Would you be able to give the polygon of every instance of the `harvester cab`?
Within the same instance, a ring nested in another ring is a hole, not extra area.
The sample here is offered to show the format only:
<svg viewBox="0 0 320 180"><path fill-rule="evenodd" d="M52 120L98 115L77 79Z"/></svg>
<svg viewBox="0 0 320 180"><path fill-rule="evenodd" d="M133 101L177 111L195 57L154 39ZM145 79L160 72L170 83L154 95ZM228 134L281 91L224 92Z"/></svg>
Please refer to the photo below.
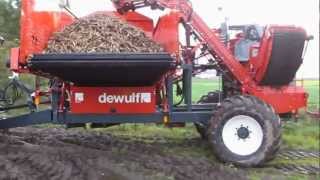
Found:
<svg viewBox="0 0 320 180"><path fill-rule="evenodd" d="M10 70L19 73L29 73L51 79L50 91L43 91L36 85L34 99L38 99L43 96L51 97L49 109L0 121L0 128L3 129L43 123L52 123L65 124L69 127L85 126L89 123L98 127L124 123L163 123L167 125L194 123L202 137L208 140L214 154L222 161L244 166L257 166L273 158L280 145L280 120L279 115L296 113L298 109L305 107L308 96L304 89L290 84L302 62L302 54L307 36L303 28L292 26L272 26L260 27L255 25L226 28L243 31L231 39L221 40L221 31L211 29L193 9L188 0L112 0L115 10L110 12L105 11L91 12L100 15L95 17L103 18L116 17L111 22L121 23L125 22L130 25L131 30L139 29L136 34L143 32L143 38L149 39L161 46L158 51L146 52L131 51L127 52L119 50L125 43L111 51L85 51L85 44L76 52L62 46L58 51L48 51L48 47L63 42L67 44L82 37L72 38L71 35L84 33L75 28L64 36L54 39L57 33L69 30L82 20L76 18L67 10L61 10L58 0L45 3L41 0L22 0L20 47L11 49L10 60ZM214 69L222 75L222 90L205 95L196 105L192 100L192 77L200 72ZM134 11L145 6L154 9L169 9L169 13L161 16L155 26L152 19ZM203 56L210 56L209 64L197 64L197 60ZM174 84L179 88L178 95L182 96L181 101L175 104ZM185 30L185 40L182 45L179 29L180 24ZM103 25L95 24L97 31L105 27L112 28L113 24L103 23ZM101 35L92 39L101 40ZM192 44L191 38L195 39L196 44ZM133 41L137 41L137 36L133 36ZM97 42L98 46L104 42ZM72 1L70 1L72 14Z"/></svg>
<svg viewBox="0 0 320 180"><path fill-rule="evenodd" d="M236 59L250 69L246 70L253 72L252 77L259 85L278 86L288 85L294 78L297 71L302 63L302 54L305 49L306 35L303 29L291 26L267 26L267 27L256 25L246 25L244 26L231 26L230 30L241 30L241 33L237 34L235 38L230 40L229 49L233 52Z"/></svg>
<svg viewBox="0 0 320 180"><path fill-rule="evenodd" d="M229 29L234 30L242 30L242 32L237 34L235 39L233 41L234 50L233 51L236 58L241 62L245 62L249 61L249 60L252 55L250 52L251 48L260 46L260 42L262 38L264 33L265 27L264 27L257 25L248 25L246 26L233 26L229 27ZM254 53L257 55L258 51Z"/></svg>

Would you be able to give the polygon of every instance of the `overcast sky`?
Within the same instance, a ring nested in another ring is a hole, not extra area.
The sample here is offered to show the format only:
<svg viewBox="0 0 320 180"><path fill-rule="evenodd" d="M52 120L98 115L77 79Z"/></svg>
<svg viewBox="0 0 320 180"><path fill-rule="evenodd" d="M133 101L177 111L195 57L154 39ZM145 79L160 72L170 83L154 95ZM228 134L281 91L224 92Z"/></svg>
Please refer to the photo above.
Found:
<svg viewBox="0 0 320 180"><path fill-rule="evenodd" d="M304 27L309 34L313 35L315 39L311 41L302 67L298 73L298 77L303 78L319 78L319 0L191 0L192 3L195 10L210 26L214 27L219 24L220 24L224 16L228 16L231 24L252 24L252 23L264 25L269 24L278 24L295 25ZM70 0L75 13L79 15L85 15L96 10L112 10L113 8L110 0ZM150 17L153 17L155 21L158 16L164 13L160 11L152 11L148 9L145 9L140 11ZM61 0L53 0L49 1L45 0L35 0L44 5L46 4L59 2ZM218 7L223 7L223 13L217 11Z"/></svg>

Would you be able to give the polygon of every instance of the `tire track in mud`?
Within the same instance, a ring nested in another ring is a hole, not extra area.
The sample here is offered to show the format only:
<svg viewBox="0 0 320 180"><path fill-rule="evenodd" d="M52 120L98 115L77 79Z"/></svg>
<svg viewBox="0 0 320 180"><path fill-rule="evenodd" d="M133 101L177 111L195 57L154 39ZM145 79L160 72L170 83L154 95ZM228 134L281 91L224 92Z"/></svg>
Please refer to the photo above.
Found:
<svg viewBox="0 0 320 180"><path fill-rule="evenodd" d="M320 167L308 164L294 164L294 160L299 160L312 159L316 161L320 162L320 151L302 150L287 149L283 149L278 152L277 158L288 160L292 160L293 162L292 164L285 164L283 163L281 164L265 165L265 168L272 168L282 172L286 174L295 173L297 173L307 175L312 175L319 174L320 172ZM156 141L160 140L160 144L164 145L164 146L168 145L172 146L189 147L197 147L204 146L205 142L197 138L188 139L181 141L181 139L168 139L164 140L163 138L159 137L160 138L138 137L127 137L123 136L120 138L128 139L132 138L137 140L144 141L154 141L155 145L156 144L158 143Z"/></svg>
<svg viewBox="0 0 320 180"><path fill-rule="evenodd" d="M293 159L291 160L298 159L311 158L320 159L320 152L316 151L300 150L293 150L287 149L289 150L284 150L280 151L279 155L278 156L285 159Z"/></svg>
<svg viewBox="0 0 320 180"><path fill-rule="evenodd" d="M311 159L319 162L320 163L320 153L317 151L304 150L300 150L284 149L286 150L281 150L278 155L279 159L292 160L292 163L284 164L284 163L272 165L271 167L281 171L286 174L295 173L303 174L308 175L312 175L319 174L320 172L320 164L318 166L307 164L295 164L294 161L299 160Z"/></svg>
<svg viewBox="0 0 320 180"><path fill-rule="evenodd" d="M273 165L272 167L279 170L284 173L287 174L293 173L297 173L307 175L314 175L319 174L320 170L319 166L308 165L298 164L300 165L292 164L279 164L277 165Z"/></svg>
<svg viewBox="0 0 320 180"><path fill-rule="evenodd" d="M197 147L201 147L206 146L206 142L198 138L181 139L175 138L151 137L128 136L124 135L116 136L116 138L120 140L124 145L125 142L130 143L134 142L137 144L147 142L152 145L153 148L155 146L160 147L177 147L184 148ZM296 173L307 175L312 175L319 174L320 170L320 167L308 164L294 164L294 162L291 164L276 164L268 165L263 166L266 168L272 168L281 172L285 174ZM283 149L278 153L277 158L294 161L297 160L312 159L320 162L320 153L317 151L303 150Z"/></svg>
<svg viewBox="0 0 320 180"><path fill-rule="evenodd" d="M226 167L218 163L216 164L211 162L206 158L183 157L161 151L161 147L169 145L163 141L164 144L150 143L146 143L141 140L132 140L132 137L128 138L90 132L80 132L72 130L67 131L61 128L44 129L30 128L18 128L11 131L9 135L1 135L0 140L0 168L0 179L102 179L129 179L163 179L172 177L177 180L194 179L246 179L246 172L242 170ZM174 145L174 141L168 143ZM189 147L182 146L184 149Z"/></svg>
<svg viewBox="0 0 320 180"><path fill-rule="evenodd" d="M124 169L120 171L116 171L117 165L111 162L104 158L104 153L101 152L83 149L77 149L74 147L45 146L36 145L21 141L22 140L10 139L13 137L9 137L9 142L5 143L1 143L0 150L0 179L68 179L124 179L144 179L138 175L134 175Z"/></svg>
<svg viewBox="0 0 320 180"><path fill-rule="evenodd" d="M181 139L157 137L114 136L106 133L90 132L71 130L67 130L60 128L43 129L37 128L18 128L13 130L7 135L0 135L0 179L104 179L107 177L113 177L110 179L158 179L164 179L164 177L173 177L179 179L246 179L247 169L235 169L227 167L219 163L212 163L209 158L181 156L164 152L162 148L178 147L184 149L192 147L201 147L206 146L206 142L198 138ZM267 165L266 168L271 168L286 174L294 173L307 174L315 174L320 172L319 167L309 165L283 164L278 164L274 165ZM299 150L281 150L278 156L279 158L296 160L308 158L320 159L319 152ZM159 176L149 176L161 173Z"/></svg>

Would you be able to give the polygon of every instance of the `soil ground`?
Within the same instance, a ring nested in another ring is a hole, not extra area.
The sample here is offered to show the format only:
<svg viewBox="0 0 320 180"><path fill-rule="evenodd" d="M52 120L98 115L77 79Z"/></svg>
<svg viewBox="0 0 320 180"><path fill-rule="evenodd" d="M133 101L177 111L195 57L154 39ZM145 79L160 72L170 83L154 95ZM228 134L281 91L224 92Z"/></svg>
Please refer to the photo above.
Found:
<svg viewBox="0 0 320 180"><path fill-rule="evenodd" d="M123 180L132 179L136 180L151 179L185 180L226 179L230 180L235 179L239 180L246 179L275 179L286 179L289 174L271 167L262 168L264 173L260 173L261 168L256 171L252 175L251 169L243 169L217 162L213 157L191 155L188 153L181 153L190 150L196 150L198 147L207 148L207 143L203 141L199 137L187 138L183 140L177 140L173 138L156 136L138 137L108 133L104 131L86 131L79 129L71 129L67 130L61 127L47 128L25 127L27 128L17 128L0 134L0 179L12 179L49 180L53 179L62 180L72 179ZM320 176L315 175L305 176L306 178L315 179ZM295 173L290 175L294 177Z"/></svg>
<svg viewBox="0 0 320 180"><path fill-rule="evenodd" d="M234 170L227 168L220 164L212 164L208 159L197 159L185 157L180 157L164 153L159 149L166 143L152 144L148 144L123 137L114 137L109 134L103 134L91 132L83 132L72 130L67 131L61 128L42 129L36 128L19 128L11 130L9 134L1 135L0 142L0 179L87 179L110 179L114 180L121 179L175 179L179 180L192 179L246 179L246 173L241 170Z"/></svg>

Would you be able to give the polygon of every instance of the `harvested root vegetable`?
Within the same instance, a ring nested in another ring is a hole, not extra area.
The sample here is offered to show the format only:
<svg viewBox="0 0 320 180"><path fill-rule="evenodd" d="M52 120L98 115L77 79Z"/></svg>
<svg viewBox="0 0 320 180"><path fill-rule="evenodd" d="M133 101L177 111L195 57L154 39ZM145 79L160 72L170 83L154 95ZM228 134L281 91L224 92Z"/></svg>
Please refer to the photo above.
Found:
<svg viewBox="0 0 320 180"><path fill-rule="evenodd" d="M45 53L106 53L110 52L117 53L125 52L136 53L149 53L164 52L163 48L158 44L146 36L142 30L116 17L109 16L105 14L95 14L78 20L65 28L63 31L55 33L48 43Z"/></svg>

